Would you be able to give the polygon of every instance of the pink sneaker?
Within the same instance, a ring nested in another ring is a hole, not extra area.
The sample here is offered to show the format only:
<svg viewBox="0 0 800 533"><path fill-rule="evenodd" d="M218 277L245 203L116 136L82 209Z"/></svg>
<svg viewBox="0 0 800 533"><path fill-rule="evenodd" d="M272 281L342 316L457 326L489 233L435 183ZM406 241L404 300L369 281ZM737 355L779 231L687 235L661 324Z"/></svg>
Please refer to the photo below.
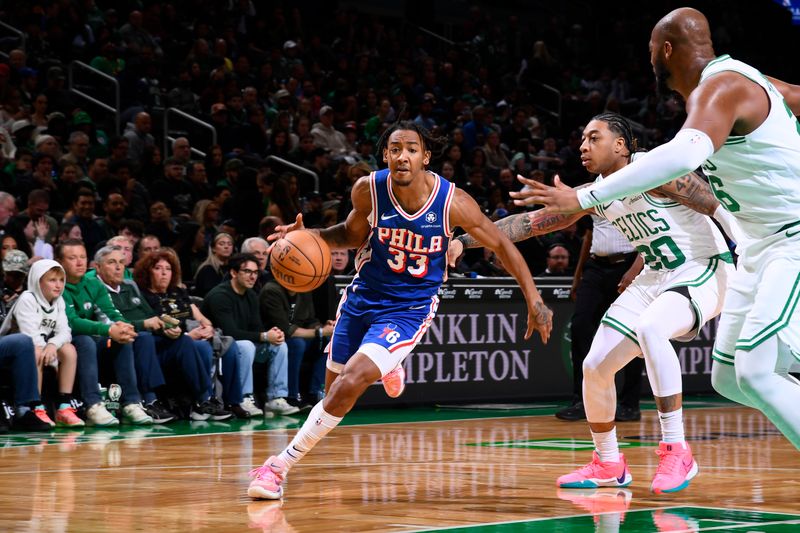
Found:
<svg viewBox="0 0 800 533"><path fill-rule="evenodd" d="M82 427L85 425L84 421L77 416L73 407L66 407L68 408L59 409L56 413L56 425L70 427Z"/></svg>
<svg viewBox="0 0 800 533"><path fill-rule="evenodd" d="M690 480L696 476L699 470L688 443L672 443L660 442L656 453L659 457L659 464L651 486L651 491L657 494L677 492L687 487Z"/></svg>
<svg viewBox="0 0 800 533"><path fill-rule="evenodd" d="M626 461L623 454L619 455L620 459L619 462L601 462L599 456L596 451L593 451L592 462L580 468L569 474L559 477L557 481L557 486L563 488L585 488L608 487L624 487L628 485L632 482L632 477L628 469Z"/></svg>
<svg viewBox="0 0 800 533"><path fill-rule="evenodd" d="M405 379L406 375L402 364L400 364L391 371L381 378L386 394L391 398L397 398L403 393L405 386Z"/></svg>
<svg viewBox="0 0 800 533"><path fill-rule="evenodd" d="M54 428L55 424L50 418L47 413L47 412L43 406L38 407L34 408L34 414L43 422Z"/></svg>
<svg viewBox="0 0 800 533"><path fill-rule="evenodd" d="M255 478L250 484L248 490L248 496L255 499L259 499L278 500L282 498L283 490L281 486L286 474L285 473L287 469L285 464L275 456L272 456L260 467L249 472L250 476Z"/></svg>

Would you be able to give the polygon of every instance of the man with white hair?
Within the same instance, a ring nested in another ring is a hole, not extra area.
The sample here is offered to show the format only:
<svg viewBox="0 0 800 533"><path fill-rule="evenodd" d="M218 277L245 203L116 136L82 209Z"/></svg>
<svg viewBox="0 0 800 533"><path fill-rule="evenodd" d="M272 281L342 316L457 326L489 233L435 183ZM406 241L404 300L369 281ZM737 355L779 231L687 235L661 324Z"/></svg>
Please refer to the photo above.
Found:
<svg viewBox="0 0 800 533"><path fill-rule="evenodd" d="M242 244L241 249L242 253L248 253L254 255L258 260L259 274L253 289L256 293L260 292L262 288L272 277L271 273L267 270L267 264L269 256L269 245L266 240L259 237L252 237L245 240Z"/></svg>
<svg viewBox="0 0 800 533"><path fill-rule="evenodd" d="M10 218L15 215L17 208L15 199L11 194L0 190L0 236L5 233L4 229Z"/></svg>

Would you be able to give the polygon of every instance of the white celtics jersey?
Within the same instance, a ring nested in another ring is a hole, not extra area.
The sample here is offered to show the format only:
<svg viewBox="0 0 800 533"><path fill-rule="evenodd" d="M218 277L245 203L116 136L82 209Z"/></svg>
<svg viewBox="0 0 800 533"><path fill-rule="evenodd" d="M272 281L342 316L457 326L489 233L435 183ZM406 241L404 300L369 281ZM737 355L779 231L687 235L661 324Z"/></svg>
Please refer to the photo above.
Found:
<svg viewBox="0 0 800 533"><path fill-rule="evenodd" d="M746 234L753 239L760 239L784 230L794 224L800 224L800 125L777 89L757 69L724 55L709 63L702 72L700 82L719 72L732 71L739 73L764 88L770 100L770 111L765 121L753 132L744 136L730 136L721 148L708 159L703 168L720 203L733 214Z"/></svg>
<svg viewBox="0 0 800 533"><path fill-rule="evenodd" d="M611 222L630 242L643 257L647 266L652 269L674 269L688 261L709 258L729 252L723 236L708 216L703 215L670 199L643 193L599 205L594 208L597 213ZM597 181L602 180L602 176L598 176Z"/></svg>

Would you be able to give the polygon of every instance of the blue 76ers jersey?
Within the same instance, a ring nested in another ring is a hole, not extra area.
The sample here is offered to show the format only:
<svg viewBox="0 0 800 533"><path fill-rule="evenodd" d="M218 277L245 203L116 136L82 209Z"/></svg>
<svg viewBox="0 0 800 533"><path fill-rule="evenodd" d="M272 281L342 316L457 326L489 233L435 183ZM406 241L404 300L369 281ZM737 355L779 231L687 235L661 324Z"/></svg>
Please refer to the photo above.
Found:
<svg viewBox="0 0 800 533"><path fill-rule="evenodd" d="M356 266L358 273L353 282L354 288L363 287L385 297L402 300L426 300L436 295L447 274L446 253L452 233L449 218L450 205L456 188L452 183L434 173L434 187L426 203L414 214L406 213L392 192L389 170L385 169L370 174L370 186L372 209L369 218L371 230L368 238L356 253Z"/></svg>

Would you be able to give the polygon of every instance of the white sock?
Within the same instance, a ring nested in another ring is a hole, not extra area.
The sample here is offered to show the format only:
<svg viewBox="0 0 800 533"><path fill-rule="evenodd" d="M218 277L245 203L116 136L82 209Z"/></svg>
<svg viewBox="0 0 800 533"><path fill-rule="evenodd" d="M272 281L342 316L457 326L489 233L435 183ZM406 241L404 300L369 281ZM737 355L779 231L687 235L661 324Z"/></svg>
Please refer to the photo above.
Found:
<svg viewBox="0 0 800 533"><path fill-rule="evenodd" d="M619 462L620 458L616 432L616 427L607 432L599 433L591 432L594 443L599 456L602 462Z"/></svg>
<svg viewBox="0 0 800 533"><path fill-rule="evenodd" d="M319 401L311 410L307 419L302 426L289 445L278 456L278 458L287 465L286 472L310 451L316 444L320 440L340 423L343 418L333 416L323 410L323 401Z"/></svg>
<svg viewBox="0 0 800 533"><path fill-rule="evenodd" d="M662 431L663 442L673 443L678 442L684 442L685 440L682 412L682 407L674 411L666 413L658 412L659 419Z"/></svg>

